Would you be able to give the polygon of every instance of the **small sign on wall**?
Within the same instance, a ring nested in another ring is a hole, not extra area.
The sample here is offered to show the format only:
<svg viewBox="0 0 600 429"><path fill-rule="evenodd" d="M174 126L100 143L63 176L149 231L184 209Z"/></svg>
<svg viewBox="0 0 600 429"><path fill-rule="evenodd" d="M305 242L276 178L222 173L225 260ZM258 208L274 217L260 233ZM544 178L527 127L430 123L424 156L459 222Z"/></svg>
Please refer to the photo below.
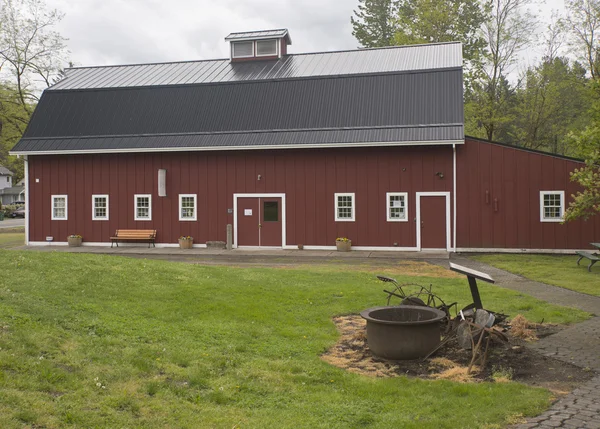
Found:
<svg viewBox="0 0 600 429"><path fill-rule="evenodd" d="M252 209L244 209L244 216L252 216Z"/></svg>

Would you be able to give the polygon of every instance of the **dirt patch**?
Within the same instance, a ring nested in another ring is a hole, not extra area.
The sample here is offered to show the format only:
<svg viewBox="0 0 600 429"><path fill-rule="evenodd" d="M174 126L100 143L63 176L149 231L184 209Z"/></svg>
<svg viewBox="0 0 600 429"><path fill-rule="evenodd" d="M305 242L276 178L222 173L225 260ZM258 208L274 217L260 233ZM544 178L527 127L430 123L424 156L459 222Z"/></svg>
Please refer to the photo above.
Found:
<svg viewBox="0 0 600 429"><path fill-rule="evenodd" d="M570 364L544 356L528 348L525 341L506 332L509 339L508 343L495 343L491 346L486 368L474 367L471 374L467 374L467 368L472 357L471 351L460 348L455 340L451 340L427 360L392 361L379 358L371 354L366 341L366 321L357 314L333 318L341 335L340 340L321 357L324 361L354 373L375 377L393 377L402 375L427 379L447 379L460 382L479 382L484 381L499 382L518 381L534 386L545 387L558 395L567 394L580 384L592 378L595 374ZM562 328L555 325L530 325L526 328L535 330L539 338L556 332Z"/></svg>

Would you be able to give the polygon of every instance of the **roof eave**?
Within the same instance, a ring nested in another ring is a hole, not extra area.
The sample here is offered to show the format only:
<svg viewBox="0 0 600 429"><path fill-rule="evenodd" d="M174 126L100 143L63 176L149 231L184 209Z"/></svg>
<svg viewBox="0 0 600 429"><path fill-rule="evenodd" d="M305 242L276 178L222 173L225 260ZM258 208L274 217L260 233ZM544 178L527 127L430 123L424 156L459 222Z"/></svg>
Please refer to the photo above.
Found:
<svg viewBox="0 0 600 429"><path fill-rule="evenodd" d="M220 146L198 147L181 147L137 148L103 149L77 150L29 151L10 151L9 154L14 155L59 155L82 154L121 153L142 153L165 152L215 151L263 150L302 149L337 148L368 147L420 146L427 146L464 144L464 139L457 140L408 141L376 142L342 143L325 143L305 144L283 145L262 145L240 146Z"/></svg>

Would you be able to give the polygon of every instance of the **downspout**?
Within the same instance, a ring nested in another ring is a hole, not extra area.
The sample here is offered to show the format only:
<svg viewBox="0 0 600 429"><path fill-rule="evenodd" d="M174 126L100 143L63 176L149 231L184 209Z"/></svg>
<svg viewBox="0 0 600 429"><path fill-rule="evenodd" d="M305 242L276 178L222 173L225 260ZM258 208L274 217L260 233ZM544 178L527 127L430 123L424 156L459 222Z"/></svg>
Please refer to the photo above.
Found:
<svg viewBox="0 0 600 429"><path fill-rule="evenodd" d="M456 252L457 222L457 200L456 196L457 190L457 172L456 167L457 163L456 160L456 144L453 143L453 252Z"/></svg>
<svg viewBox="0 0 600 429"><path fill-rule="evenodd" d="M25 190L25 245L29 245L29 238L30 206L29 172L28 160L28 156L24 154L24 168Z"/></svg>

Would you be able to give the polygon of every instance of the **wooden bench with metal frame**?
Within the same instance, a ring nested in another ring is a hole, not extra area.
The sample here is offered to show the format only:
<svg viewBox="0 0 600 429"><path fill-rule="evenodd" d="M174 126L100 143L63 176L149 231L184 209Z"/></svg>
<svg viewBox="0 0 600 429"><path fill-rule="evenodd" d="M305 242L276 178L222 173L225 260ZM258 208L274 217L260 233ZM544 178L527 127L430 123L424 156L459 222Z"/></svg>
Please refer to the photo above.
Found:
<svg viewBox="0 0 600 429"><path fill-rule="evenodd" d="M595 254L583 251L576 251L576 254L580 256L577 262L577 265L580 265L580 261L584 258L589 259L590 263L588 267L588 272L591 272L591 268L596 262L600 261L600 254Z"/></svg>
<svg viewBox="0 0 600 429"><path fill-rule="evenodd" d="M148 246L149 248L151 243L155 248L156 230L131 230L121 229L115 231L115 236L109 238L112 240L111 249L115 243L118 246L118 241L146 241L150 244Z"/></svg>

